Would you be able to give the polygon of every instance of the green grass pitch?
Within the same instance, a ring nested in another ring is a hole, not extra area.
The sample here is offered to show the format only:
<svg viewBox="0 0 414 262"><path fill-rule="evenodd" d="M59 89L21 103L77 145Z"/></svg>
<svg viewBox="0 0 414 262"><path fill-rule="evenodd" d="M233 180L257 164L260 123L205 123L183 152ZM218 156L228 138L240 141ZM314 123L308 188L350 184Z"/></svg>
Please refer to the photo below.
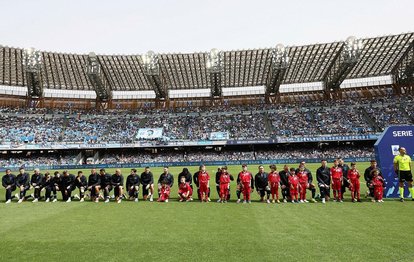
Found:
<svg viewBox="0 0 414 262"><path fill-rule="evenodd" d="M253 193L253 204L235 204L235 183L231 186L232 201L226 204L216 203L217 197L216 189L212 186L211 203L192 202L188 203L180 203L176 201L177 186L173 186L172 199L169 203L123 201L120 205L113 202L108 204L87 202L58 203L38 203L24 202L18 205L15 200L9 205L4 204L4 190L0 189L0 261L168 261L414 261L414 202L408 201L401 203L395 200L387 200L383 203L372 203L365 199L363 203L352 203L348 192L344 203L274 204L259 203L257 193ZM229 169L231 174L236 175L242 167L232 165ZM170 167L175 180L182 167ZM315 177L315 172L319 164L307 164ZM214 183L214 175L217 167L207 167ZM162 172L162 168L152 168L155 178ZM358 168L362 173L369 163L359 163ZM256 174L257 166L248 166L251 172ZM361 193L365 194L366 188L361 177L362 186ZM130 169L122 169L125 179ZM198 167L189 167L193 174ZM89 176L89 170L85 170L85 175ZM113 169L106 170L113 174Z"/></svg>

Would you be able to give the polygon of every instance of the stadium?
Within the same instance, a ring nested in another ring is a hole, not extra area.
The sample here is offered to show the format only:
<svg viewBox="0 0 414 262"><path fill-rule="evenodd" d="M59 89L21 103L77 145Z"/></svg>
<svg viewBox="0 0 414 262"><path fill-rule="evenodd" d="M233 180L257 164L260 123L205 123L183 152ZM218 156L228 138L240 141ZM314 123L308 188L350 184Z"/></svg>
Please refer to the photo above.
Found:
<svg viewBox="0 0 414 262"><path fill-rule="evenodd" d="M95 52L54 51L67 47L52 42L52 49L45 52L43 46L10 47L0 42L0 169L2 180L0 192L0 261L71 261L90 258L105 261L159 260L178 261L215 261L225 259L231 261L275 260L296 261L413 261L412 221L414 213L411 160L414 156L414 33L394 28L394 34L374 36L364 31L362 36L342 35L342 40L293 44L275 43L269 48L246 47L235 50L211 47L201 52L153 51L149 49L138 54L114 54ZM113 5L95 8L112 14ZM404 165L396 159L411 159ZM185 1L188 11L195 7ZM232 15L225 13L225 22Z"/></svg>

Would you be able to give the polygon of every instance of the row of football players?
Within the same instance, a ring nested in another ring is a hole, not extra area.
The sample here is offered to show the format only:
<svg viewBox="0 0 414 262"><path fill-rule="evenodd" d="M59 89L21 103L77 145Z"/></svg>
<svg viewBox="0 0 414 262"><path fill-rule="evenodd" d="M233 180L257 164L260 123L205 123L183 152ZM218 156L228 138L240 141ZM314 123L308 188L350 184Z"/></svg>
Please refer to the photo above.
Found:
<svg viewBox="0 0 414 262"><path fill-rule="evenodd" d="M6 203L10 203L13 198L18 198L19 203L30 198L34 198L33 203L42 199L41 192L45 191L45 201L57 202L57 191L61 192L63 201L70 202L75 197L84 202L85 194L89 189L91 200L97 202L101 199L106 202L110 202L110 192L114 190L114 198L119 203L126 197L123 191L124 178L118 168L113 176L108 174L102 168L98 174L93 168L88 180L80 170L76 177L66 171L61 175L57 170L52 177L48 172L43 175L36 168L30 180L28 175L22 167L16 177L7 169L6 174L2 179L2 183L6 190ZM245 202L250 202L251 193L256 189L261 201L279 203L279 189L282 193L283 201L302 202L308 202L306 198L306 189L310 190L312 194L311 202L316 202L315 197L316 190L311 173L302 161L297 169L285 165L283 170L278 172L275 165L271 165L269 173L265 172L263 166L259 166L259 171L254 177L247 169L247 165L242 165L242 170L237 177L237 203L241 202L241 193ZM329 200L331 186L334 194L334 201L342 202L344 193L347 187L351 190L352 201L360 201L360 185L359 180L360 174L353 162L350 168L339 158L331 169L327 167L327 162L323 160L321 166L317 171L317 179L322 201ZM197 189L198 198L202 201L210 202L210 177L203 164L193 177L186 167L178 176L179 188L178 193L180 201L191 201L193 194L193 179ZM153 201L154 187L154 181L152 172L147 166L144 171L139 177L136 169L132 169L126 181L126 189L130 200L138 201L138 196L140 185L142 183L143 199ZM370 167L365 170L364 176L371 194L377 201L382 202L384 181L379 170L373 160ZM227 167L218 168L215 181L219 198L218 202L227 202L230 198L230 181L234 180L233 176L227 172ZM166 166L158 181L158 201L168 201L174 181L173 176ZM78 187L80 196L76 195L72 197L72 193ZM26 192L33 188L34 194L26 196ZM13 197L11 193L18 188L20 192Z"/></svg>

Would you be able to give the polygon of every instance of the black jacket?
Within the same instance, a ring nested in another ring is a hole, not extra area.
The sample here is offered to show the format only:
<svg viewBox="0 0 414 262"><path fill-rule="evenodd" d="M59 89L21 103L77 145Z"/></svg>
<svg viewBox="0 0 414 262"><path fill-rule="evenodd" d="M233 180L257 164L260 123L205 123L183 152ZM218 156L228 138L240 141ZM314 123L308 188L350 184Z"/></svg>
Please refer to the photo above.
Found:
<svg viewBox="0 0 414 262"><path fill-rule="evenodd" d="M98 174L97 173L89 175L88 182L88 186L99 186L101 183L101 176Z"/></svg>
<svg viewBox="0 0 414 262"><path fill-rule="evenodd" d="M16 186L19 187L21 186L28 187L30 186L30 181L29 174L25 173L24 174L20 174L16 176Z"/></svg>
<svg viewBox="0 0 414 262"><path fill-rule="evenodd" d="M77 176L75 179L75 183L74 183L78 188L83 187L87 187L88 185L87 179L86 176L82 175L83 176Z"/></svg>
<svg viewBox="0 0 414 262"><path fill-rule="evenodd" d="M326 166L324 169L322 166L317 169L316 174L319 187L321 185L327 184L326 185L330 186L331 182L330 168Z"/></svg>
<svg viewBox="0 0 414 262"><path fill-rule="evenodd" d="M281 181L280 180L281 185L284 185L288 187L289 185L288 177L289 175L289 171L285 172L287 171L283 170L279 172L279 174Z"/></svg>
<svg viewBox="0 0 414 262"><path fill-rule="evenodd" d="M2 186L5 187L10 186L8 185L15 186L16 184L16 176L12 174L8 175L4 175L2 178Z"/></svg>
<svg viewBox="0 0 414 262"><path fill-rule="evenodd" d="M42 182L43 175L39 173L37 176L37 174L33 174L31 178L31 185L34 186L40 186L41 184L41 180Z"/></svg>
<svg viewBox="0 0 414 262"><path fill-rule="evenodd" d="M161 184L163 180L167 180L167 184L171 187L172 187L174 182L174 178L172 174L170 173L169 172L166 176L166 174L162 173L159 178L158 180L158 184Z"/></svg>
<svg viewBox="0 0 414 262"><path fill-rule="evenodd" d="M47 178L44 176L43 176L41 181L40 184L42 188L52 188L54 184L53 177L49 176L49 177L48 181Z"/></svg>
<svg viewBox="0 0 414 262"><path fill-rule="evenodd" d="M186 174L182 173L181 172L178 176L178 183L177 183L179 186L181 178L184 177L185 177L185 182L190 184L191 186L192 184L192 177L191 173Z"/></svg>
<svg viewBox="0 0 414 262"><path fill-rule="evenodd" d="M112 185L112 176L110 174L106 173L103 175L99 175L100 177L100 182L101 188L103 188L109 185Z"/></svg>
<svg viewBox="0 0 414 262"><path fill-rule="evenodd" d="M138 175L134 175L130 174L127 178L126 183L126 187L129 188L132 186L139 186L140 184L140 177Z"/></svg>
<svg viewBox="0 0 414 262"><path fill-rule="evenodd" d="M146 173L145 172L141 173L141 175L140 180L143 185L153 184L154 182L153 176L152 172Z"/></svg>
<svg viewBox="0 0 414 262"><path fill-rule="evenodd" d="M113 176L112 174L111 183L114 186L123 186L124 182L124 177L121 175L117 176L119 175L114 174Z"/></svg>
<svg viewBox="0 0 414 262"><path fill-rule="evenodd" d="M261 190L265 189L268 185L268 173L264 172L262 173L257 173L255 176L255 184L256 190Z"/></svg>
<svg viewBox="0 0 414 262"><path fill-rule="evenodd" d="M73 174L69 174L66 176L62 176L61 184L64 189L67 189L69 187L73 187L75 183L75 176Z"/></svg>
<svg viewBox="0 0 414 262"><path fill-rule="evenodd" d="M370 165L365 171L364 174L364 178L367 183L371 183L373 176L372 178L371 172L374 168L373 169ZM374 169L380 170L379 171L379 175L383 177L381 170L378 167Z"/></svg>

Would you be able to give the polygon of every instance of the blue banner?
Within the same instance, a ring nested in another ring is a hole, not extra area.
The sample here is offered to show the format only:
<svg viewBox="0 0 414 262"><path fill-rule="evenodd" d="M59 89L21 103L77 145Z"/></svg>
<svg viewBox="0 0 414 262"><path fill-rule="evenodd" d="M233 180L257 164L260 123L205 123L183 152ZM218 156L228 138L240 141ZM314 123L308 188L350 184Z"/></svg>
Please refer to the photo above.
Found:
<svg viewBox="0 0 414 262"><path fill-rule="evenodd" d="M394 157L399 154L398 149L400 147L405 147L408 155L410 155L413 160L414 158L414 126L393 126L386 128L384 132L374 145L376 158L378 163L378 167L380 167L384 177L387 182L387 187L384 192L386 197L399 197L399 183L398 178L394 171L393 164ZM405 197L409 196L409 191L405 189Z"/></svg>

